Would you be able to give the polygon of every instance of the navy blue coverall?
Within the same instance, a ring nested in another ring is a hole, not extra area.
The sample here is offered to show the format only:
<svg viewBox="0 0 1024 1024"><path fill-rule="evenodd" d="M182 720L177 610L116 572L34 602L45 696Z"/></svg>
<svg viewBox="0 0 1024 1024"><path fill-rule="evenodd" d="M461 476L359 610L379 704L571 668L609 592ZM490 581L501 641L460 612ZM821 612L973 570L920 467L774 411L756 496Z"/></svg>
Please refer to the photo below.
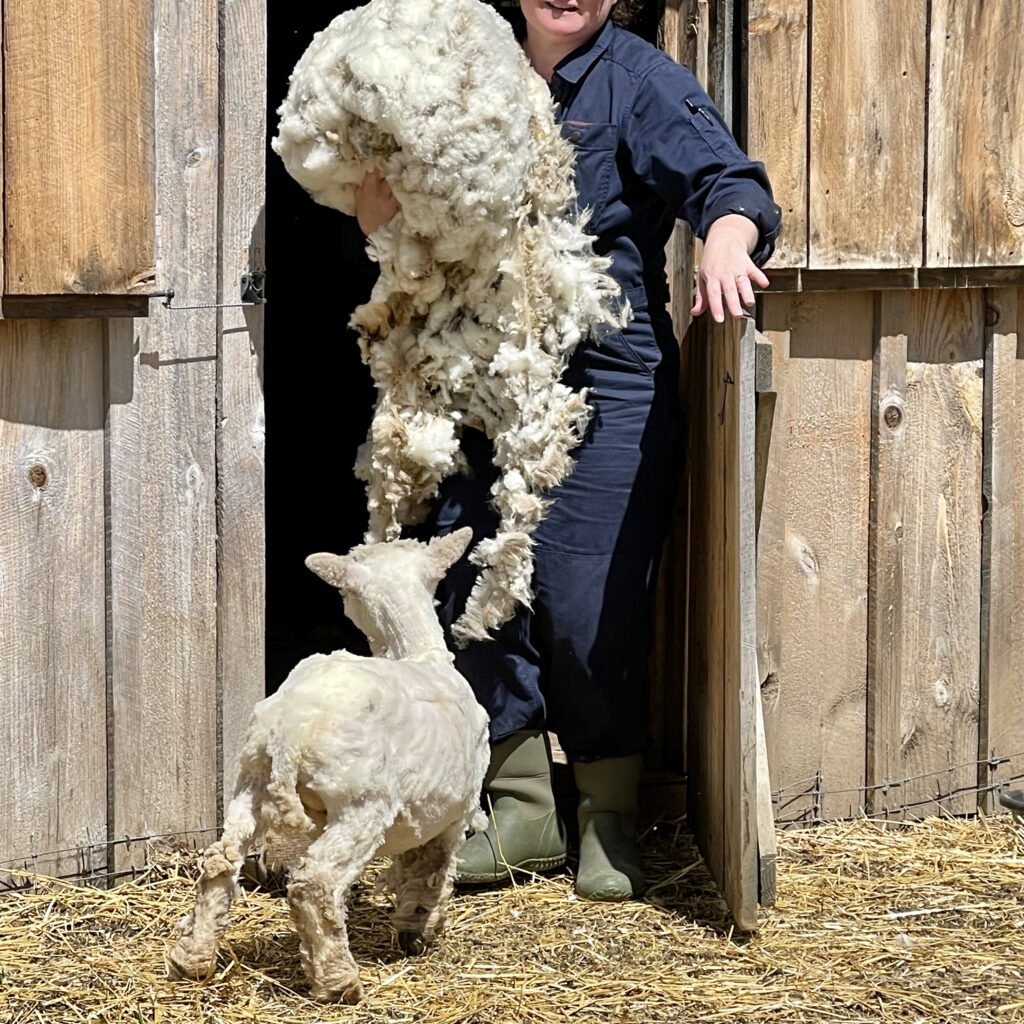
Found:
<svg viewBox="0 0 1024 1024"><path fill-rule="evenodd" d="M626 329L583 342L575 351L566 378L575 387L588 387L592 416L572 474L552 494L556 499L536 532L533 611L520 610L490 642L473 643L455 658L491 717L491 740L497 743L519 729L552 729L572 761L641 754L648 737L648 673L651 598L659 553L666 531L680 469L678 388L679 354L666 306L665 246L678 216L687 220L701 238L720 216L739 212L755 222L761 235L753 259L760 266L770 256L781 222L763 166L744 156L693 75L662 52L609 21L594 37L557 64L550 86L564 135L575 146L578 204L593 211L587 231L597 236L595 251L612 257L611 272L634 310ZM462 442L473 472L444 482L434 527L440 534L470 524L478 537L493 535L497 519L487 500L495 475L489 442L478 432L467 431ZM464 558L440 585L441 619L449 627L461 611L477 572Z"/></svg>

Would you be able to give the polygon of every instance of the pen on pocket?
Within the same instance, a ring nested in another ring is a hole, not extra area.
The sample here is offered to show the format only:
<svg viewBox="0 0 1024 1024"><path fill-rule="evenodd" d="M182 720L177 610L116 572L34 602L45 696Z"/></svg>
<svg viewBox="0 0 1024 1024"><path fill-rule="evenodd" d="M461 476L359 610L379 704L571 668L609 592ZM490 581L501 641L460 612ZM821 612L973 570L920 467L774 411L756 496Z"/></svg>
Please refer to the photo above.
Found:
<svg viewBox="0 0 1024 1024"><path fill-rule="evenodd" d="M695 115L697 114L701 114L708 123L714 125L714 121L704 108L694 105L689 99L685 99L684 101L690 113Z"/></svg>

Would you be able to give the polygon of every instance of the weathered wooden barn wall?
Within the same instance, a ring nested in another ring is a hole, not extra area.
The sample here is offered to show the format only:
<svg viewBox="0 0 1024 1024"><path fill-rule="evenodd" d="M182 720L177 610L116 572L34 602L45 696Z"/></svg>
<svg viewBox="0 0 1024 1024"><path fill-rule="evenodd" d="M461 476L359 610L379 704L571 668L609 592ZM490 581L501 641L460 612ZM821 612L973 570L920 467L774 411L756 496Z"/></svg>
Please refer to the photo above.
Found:
<svg viewBox="0 0 1024 1024"><path fill-rule="evenodd" d="M772 267L808 270L1020 266L1024 233L1024 143L1021 112L1024 95L1024 6L1015 0L813 0L748 0L748 147L769 168L786 223Z"/></svg>
<svg viewBox="0 0 1024 1024"><path fill-rule="evenodd" d="M748 145L768 167L787 222L769 271L775 291L762 299L758 326L774 344L777 398L758 547L759 661L776 816L784 822L890 809L894 813L967 812L987 803L984 788L1024 774L1024 347L1020 333L1024 278L1024 6L1015 0L907 0L749 0Z"/></svg>
<svg viewBox="0 0 1024 1024"><path fill-rule="evenodd" d="M100 0L86 5L62 0L10 0L3 7L3 268L3 296L133 295L152 290L155 262L154 237L153 5L143 0Z"/></svg>
<svg viewBox="0 0 1024 1024"><path fill-rule="evenodd" d="M154 5L111 4L106 18L77 4L70 20L28 17L17 2L4 5L6 173L4 226L7 275L47 318L0 320L0 664L5 772L0 773L0 867L14 858L45 854L32 866L61 874L124 869L142 856L126 837L215 828L243 722L263 690L262 314L259 306L240 306L240 277L262 267L265 9L262 0L203 0L187 5L158 0ZM118 290L137 293L142 282L149 293L174 295L148 299L148 317L106 318ZM30 215L51 225L36 241L20 236ZM31 76L56 61L62 67L40 91ZM142 80L150 82L150 99L125 108ZM41 137L60 175L43 167ZM67 276L79 264L92 268L93 277ZM65 70L66 46L78 55Z"/></svg>

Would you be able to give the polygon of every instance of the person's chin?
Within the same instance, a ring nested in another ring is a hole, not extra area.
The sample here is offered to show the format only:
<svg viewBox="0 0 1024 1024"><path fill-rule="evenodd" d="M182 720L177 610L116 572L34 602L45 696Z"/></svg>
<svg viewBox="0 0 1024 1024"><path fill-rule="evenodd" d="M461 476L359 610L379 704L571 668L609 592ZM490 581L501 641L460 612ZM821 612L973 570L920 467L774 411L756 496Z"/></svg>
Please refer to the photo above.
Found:
<svg viewBox="0 0 1024 1024"><path fill-rule="evenodd" d="M559 16L551 15L548 9L549 16L545 19L548 30L554 34L568 38L582 36L586 30L585 20L574 13L567 17L563 14Z"/></svg>

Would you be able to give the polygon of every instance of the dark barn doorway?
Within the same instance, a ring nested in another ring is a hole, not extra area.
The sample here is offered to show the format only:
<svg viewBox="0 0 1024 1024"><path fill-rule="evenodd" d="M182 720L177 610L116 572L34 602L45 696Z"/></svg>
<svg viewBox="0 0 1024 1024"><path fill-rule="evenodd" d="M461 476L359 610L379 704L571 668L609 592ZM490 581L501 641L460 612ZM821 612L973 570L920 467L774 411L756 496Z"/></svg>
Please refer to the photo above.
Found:
<svg viewBox="0 0 1024 1024"><path fill-rule="evenodd" d="M352 471L357 447L364 440L373 402L373 390L368 371L361 363L354 334L345 326L354 307L367 299L372 282L356 275L340 256L335 240L343 215L314 202L286 172L283 163L267 145L267 201L268 301L266 309L265 393L267 428L266 454L267 692L275 691L297 661L311 653L345 648L367 653L362 634L345 618L340 596L303 566L306 556L317 551L343 552L359 542L366 525L365 493ZM268 132L277 133L277 108L286 96L290 73L315 34L340 13L357 5L349 0L295 4L272 0L268 4Z"/></svg>
<svg viewBox="0 0 1024 1024"><path fill-rule="evenodd" d="M314 652L344 648L368 654L363 635L346 619L339 595L304 567L305 556L319 550L343 552L360 542L367 521L364 488L351 472L357 449L364 439L375 397L368 372L360 361L355 336L346 326L353 309L367 298L373 282L360 276L341 256L337 240L342 214L314 202L288 174L268 143L266 185L268 271L265 362L266 446L267 693L275 691L298 660ZM314 35L344 11L360 5L350 0L315 1L299 4L268 0L268 125L270 137L277 133L277 109L286 95L290 73ZM633 30L653 42L661 11L658 1L620 0L636 9ZM521 17L514 0L494 0L513 24Z"/></svg>

